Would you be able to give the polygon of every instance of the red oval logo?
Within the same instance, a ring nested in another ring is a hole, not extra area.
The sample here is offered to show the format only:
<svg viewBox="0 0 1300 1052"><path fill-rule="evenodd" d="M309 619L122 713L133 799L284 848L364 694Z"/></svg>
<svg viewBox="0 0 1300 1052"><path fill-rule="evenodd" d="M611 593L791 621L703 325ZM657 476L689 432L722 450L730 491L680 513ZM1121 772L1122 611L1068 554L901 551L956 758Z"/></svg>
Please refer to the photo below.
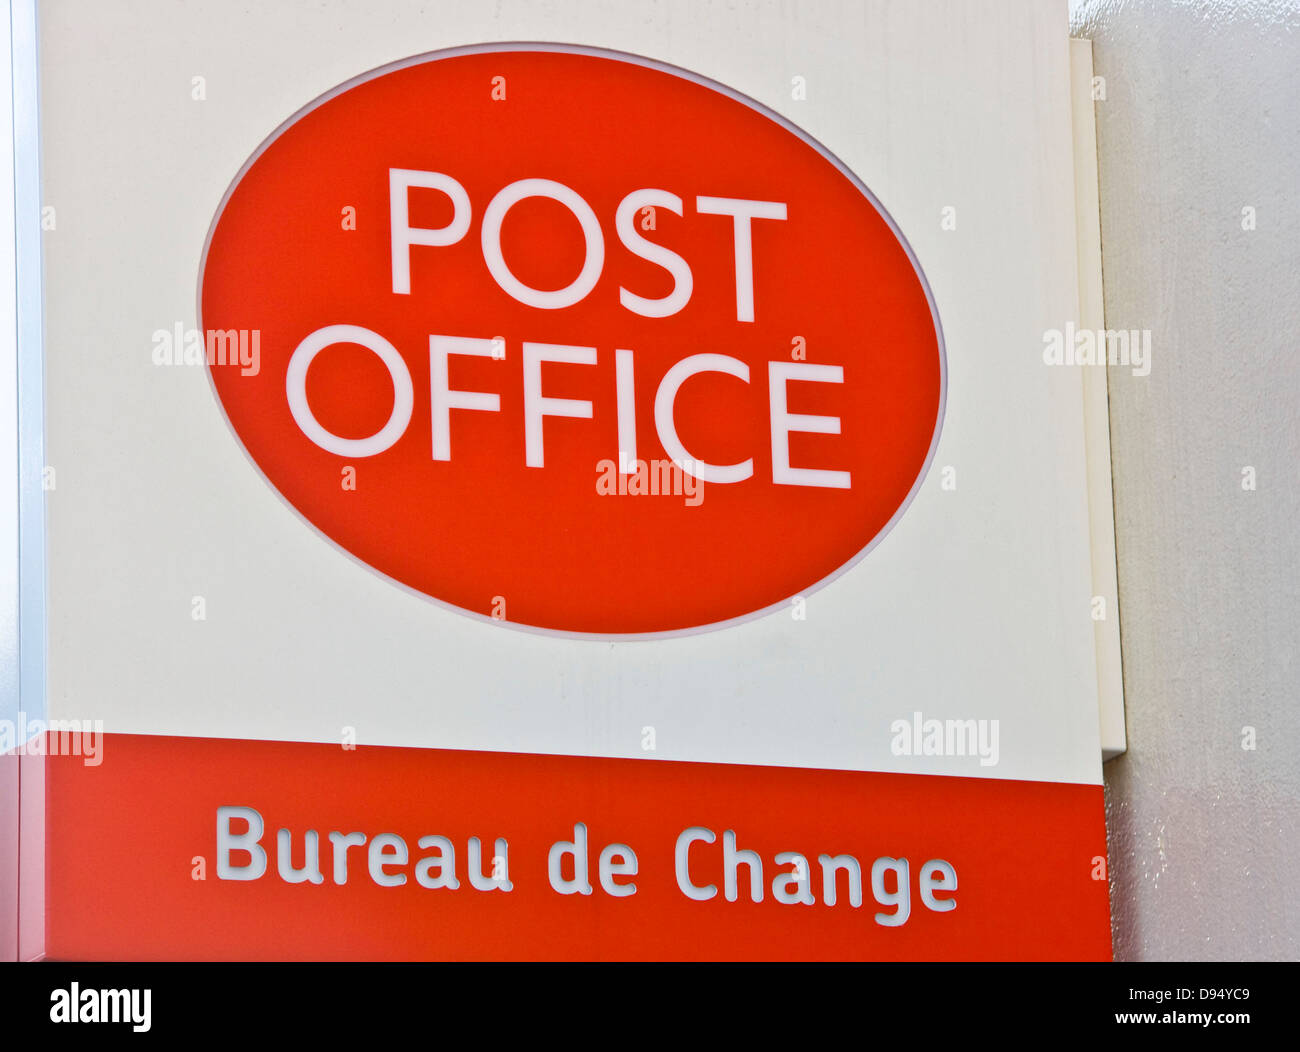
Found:
<svg viewBox="0 0 1300 1052"><path fill-rule="evenodd" d="M889 530L919 486L939 437L946 384L942 335L925 279L900 232L870 192L835 156L781 117L720 84L643 58L579 47L508 44L436 52L377 70L330 92L295 115L262 145L229 189L209 233L200 282L200 318L214 390L235 432L272 487L329 539L385 576L471 615L567 634L648 635L716 627L781 607L841 574Z"/></svg>

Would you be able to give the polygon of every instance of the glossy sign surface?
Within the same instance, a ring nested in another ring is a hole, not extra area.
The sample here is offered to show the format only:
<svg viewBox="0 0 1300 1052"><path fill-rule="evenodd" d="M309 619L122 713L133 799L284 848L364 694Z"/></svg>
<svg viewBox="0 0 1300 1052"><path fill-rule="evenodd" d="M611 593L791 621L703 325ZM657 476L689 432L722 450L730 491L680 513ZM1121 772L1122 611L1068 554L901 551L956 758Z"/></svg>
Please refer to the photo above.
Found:
<svg viewBox="0 0 1300 1052"><path fill-rule="evenodd" d="M739 94L683 71L615 53L542 45L502 45L431 54L370 73L308 105L262 145L229 189L210 231L201 279L200 312L212 385L236 435L267 480L296 511L339 547L400 584L471 615L567 634L638 636L712 628L782 607L851 567L902 514L930 461L944 413L943 337L922 274L896 227L861 183L811 138Z"/></svg>

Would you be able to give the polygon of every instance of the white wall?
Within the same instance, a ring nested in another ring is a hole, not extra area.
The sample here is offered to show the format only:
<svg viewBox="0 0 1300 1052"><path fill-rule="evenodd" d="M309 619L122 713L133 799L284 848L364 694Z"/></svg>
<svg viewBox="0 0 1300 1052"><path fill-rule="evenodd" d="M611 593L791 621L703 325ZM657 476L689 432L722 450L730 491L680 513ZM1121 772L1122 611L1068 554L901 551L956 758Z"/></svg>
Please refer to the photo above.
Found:
<svg viewBox="0 0 1300 1052"><path fill-rule="evenodd" d="M1168 0L1087 0L1074 5L1074 34L1093 38L1096 73L1106 80L1106 98L1097 105L1106 319L1109 328L1151 329L1154 367L1146 379L1110 370L1111 426L1129 752L1106 767L1116 959L1268 959L1300 957L1300 912L1294 888L1300 821L1300 307L1300 5L1293 1L1172 3ZM1242 489L1246 465L1258 475L1255 492ZM1256 209L1256 230L1241 226L1245 206ZM1256 749L1242 749L1245 727L1255 728Z"/></svg>

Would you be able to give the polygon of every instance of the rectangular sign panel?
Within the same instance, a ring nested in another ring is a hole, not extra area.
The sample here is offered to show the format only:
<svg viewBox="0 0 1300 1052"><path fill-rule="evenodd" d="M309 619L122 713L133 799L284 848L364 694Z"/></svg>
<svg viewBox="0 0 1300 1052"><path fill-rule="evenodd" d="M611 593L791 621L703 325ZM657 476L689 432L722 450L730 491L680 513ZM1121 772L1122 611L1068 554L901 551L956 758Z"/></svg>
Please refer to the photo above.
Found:
<svg viewBox="0 0 1300 1052"><path fill-rule="evenodd" d="M528 4L269 5L234 17L224 4L40 5L49 609L44 953L59 958L1109 958L1110 950L1083 383L1043 349L1080 319L1066 6L1024 0L973 19L965 4L560 4L543 14Z"/></svg>

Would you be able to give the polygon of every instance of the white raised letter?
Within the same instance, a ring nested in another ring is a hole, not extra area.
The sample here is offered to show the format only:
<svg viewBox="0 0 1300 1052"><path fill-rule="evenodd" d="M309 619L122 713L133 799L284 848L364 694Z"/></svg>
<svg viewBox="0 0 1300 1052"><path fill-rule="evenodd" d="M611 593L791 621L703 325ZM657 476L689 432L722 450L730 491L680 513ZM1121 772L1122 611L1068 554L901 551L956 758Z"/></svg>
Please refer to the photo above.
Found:
<svg viewBox="0 0 1300 1052"><path fill-rule="evenodd" d="M459 241L470 227L471 207L468 195L460 183L445 174L418 170L389 169L392 289L395 294L410 294L410 261L409 250L412 245L445 246ZM440 229L410 228L408 192L411 187L440 190L451 199L454 213L449 224Z"/></svg>
<svg viewBox="0 0 1300 1052"><path fill-rule="evenodd" d="M304 835L304 866L300 869L295 869L292 863L292 835L289 829L280 829L277 834L277 866L280 877L288 883L301 883L308 880L313 884L321 884L324 880L319 867L319 842L318 833L314 830L308 830Z"/></svg>
<svg viewBox="0 0 1300 1052"><path fill-rule="evenodd" d="M873 894L877 902L883 907L895 907L895 913L878 912L873 916L877 924L891 927L900 926L906 922L910 914L910 889L909 864L906 858L897 859L886 857L880 857L875 860L872 867L871 878ZM893 872L896 886L895 891L890 892L885 888L884 877L887 872Z"/></svg>
<svg viewBox="0 0 1300 1052"><path fill-rule="evenodd" d="M517 181L506 186L492 199L483 216L481 234L482 251L489 270L500 287L515 299L529 306L545 309L559 309L578 303L592 290L601 275L604 261L604 242L598 219L586 201L571 188L551 180L532 178ZM504 259L500 241L501 227L509 208L528 197L545 197L561 203L573 213L581 225L586 245L584 264L578 276L568 287L552 291L535 289L520 282L510 270Z"/></svg>
<svg viewBox="0 0 1300 1052"><path fill-rule="evenodd" d="M619 471L623 474L636 475L637 471L636 414L634 376L634 356L631 350L619 349L615 351L616 363L616 387L617 429L619 448Z"/></svg>
<svg viewBox="0 0 1300 1052"><path fill-rule="evenodd" d="M634 254L667 270L674 279L674 288L670 294L658 300L644 298L620 287L620 302L626 308L642 316L658 318L670 316L678 312L689 302L693 287L693 278L689 265L680 255L641 236L635 225L636 216L643 207L663 207L680 216L683 210L681 198L664 190L642 189L628 194L618 206L616 214L616 229L623 244Z"/></svg>
<svg viewBox="0 0 1300 1052"><path fill-rule="evenodd" d="M723 835L724 894L727 901L734 902L738 900L738 867L745 864L750 870L750 897L753 902L762 902L764 893L763 884L762 862L757 853L747 849L736 849L737 838L733 830L726 830Z"/></svg>
<svg viewBox="0 0 1300 1052"><path fill-rule="evenodd" d="M823 870L823 899L826 905L835 906L838 898L837 873L841 868L848 873L849 883L849 899L851 907L858 908L862 904L862 878L860 862L853 856L845 854L834 856L823 854L818 856Z"/></svg>
<svg viewBox="0 0 1300 1052"><path fill-rule="evenodd" d="M387 887L395 887L403 885L408 881L405 874L388 874L385 870L385 866L405 866L408 861L408 849L405 841L400 835L384 833L376 836L371 840L368 850L368 868L370 877L376 884Z"/></svg>
<svg viewBox="0 0 1300 1052"><path fill-rule="evenodd" d="M598 867L600 884L606 893L615 897L628 897L636 892L636 883L619 884L615 882L614 876L619 875L635 876L638 871L638 862L634 851L629 846L617 843L606 846L600 853Z"/></svg>
<svg viewBox="0 0 1300 1052"><path fill-rule="evenodd" d="M689 850L692 843L699 841L712 844L716 838L714 832L702 827L691 827L678 836L675 846L675 869L676 881L680 890L690 899L703 902L717 895L717 887L712 884L697 886L691 882L689 867Z"/></svg>
<svg viewBox="0 0 1300 1052"><path fill-rule="evenodd" d="M543 417L550 416L590 419L593 415L592 402L585 400L542 397L541 388L541 366L542 362L595 365L597 361L597 350L590 347L576 347L525 342L523 346L524 362L524 374L523 378L526 452L526 465L530 467L544 467Z"/></svg>
<svg viewBox="0 0 1300 1052"><path fill-rule="evenodd" d="M302 431L313 443L329 452L348 457L368 457L384 452L402 436L412 415L414 400L413 383L404 361L390 342L367 328L349 325L330 325L317 330L302 340L291 356L286 375L286 393L291 414ZM326 347L341 343L359 344L374 352L387 367L394 387L394 402L388 421L380 431L366 439L347 439L334 435L319 424L308 405L306 393L306 379L308 368L318 353Z"/></svg>
<svg viewBox="0 0 1300 1052"><path fill-rule="evenodd" d="M492 358L498 345L494 340L435 335L430 335L430 350L432 445L433 460L450 460L450 409L462 409L496 412L500 410L500 396L494 393L453 390L449 389L448 358L451 354L469 355ZM504 354L497 354L498 361Z"/></svg>
<svg viewBox="0 0 1300 1052"><path fill-rule="evenodd" d="M217 871L219 880L256 880L265 873L267 865L267 855L259 843L264 831L264 823L259 813L250 807L234 806L222 806L217 808ZM250 854L250 862L242 866L231 865L230 854L233 850L244 850ZM242 834L234 834L231 830L231 820L239 817L247 822L248 830Z"/></svg>
<svg viewBox="0 0 1300 1052"><path fill-rule="evenodd" d="M348 870L347 851L350 846L360 846L365 844L366 836L359 832L345 834L336 831L329 834L333 852L333 880L336 885L346 885L348 877Z"/></svg>
<svg viewBox="0 0 1300 1052"><path fill-rule="evenodd" d="M947 912L957 907L954 899L935 899L934 891L954 892L958 889L957 875L954 867L947 861L939 859L927 861L921 868L919 878L919 885L922 902L928 909L938 912Z"/></svg>
<svg viewBox="0 0 1300 1052"><path fill-rule="evenodd" d="M681 470L705 482L734 483L748 479L753 473L753 458L733 465L712 465L693 457L684 447L677 433L674 416L675 401L678 391L687 378L701 372L721 372L749 382L749 368L747 364L729 356L718 354L698 354L686 358L672 366L664 375L655 398L655 422L661 443L671 459Z"/></svg>
<svg viewBox="0 0 1300 1052"><path fill-rule="evenodd" d="M557 841L551 847L548 853L548 876L551 887L560 894L568 895L575 894L591 895L593 890L588 878L587 831L585 824L577 823L574 828L574 836L572 841ZM573 859L574 875L573 879L565 878L562 874L563 858L567 855Z"/></svg>
<svg viewBox="0 0 1300 1052"><path fill-rule="evenodd" d="M818 469L793 468L790 464L789 435L792 431L837 435L841 433L840 417L788 414L786 383L792 380L810 382L843 383L843 370L841 366L817 365L809 363L770 361L769 366L769 388L773 474L773 481L778 484L847 489L852 487L850 472Z"/></svg>
<svg viewBox="0 0 1300 1052"><path fill-rule="evenodd" d="M710 197L696 197L697 211L702 214L729 215L734 218L734 243L737 313L737 321L754 322L754 301L751 221L756 218L761 219L786 220L787 209L784 203Z"/></svg>

